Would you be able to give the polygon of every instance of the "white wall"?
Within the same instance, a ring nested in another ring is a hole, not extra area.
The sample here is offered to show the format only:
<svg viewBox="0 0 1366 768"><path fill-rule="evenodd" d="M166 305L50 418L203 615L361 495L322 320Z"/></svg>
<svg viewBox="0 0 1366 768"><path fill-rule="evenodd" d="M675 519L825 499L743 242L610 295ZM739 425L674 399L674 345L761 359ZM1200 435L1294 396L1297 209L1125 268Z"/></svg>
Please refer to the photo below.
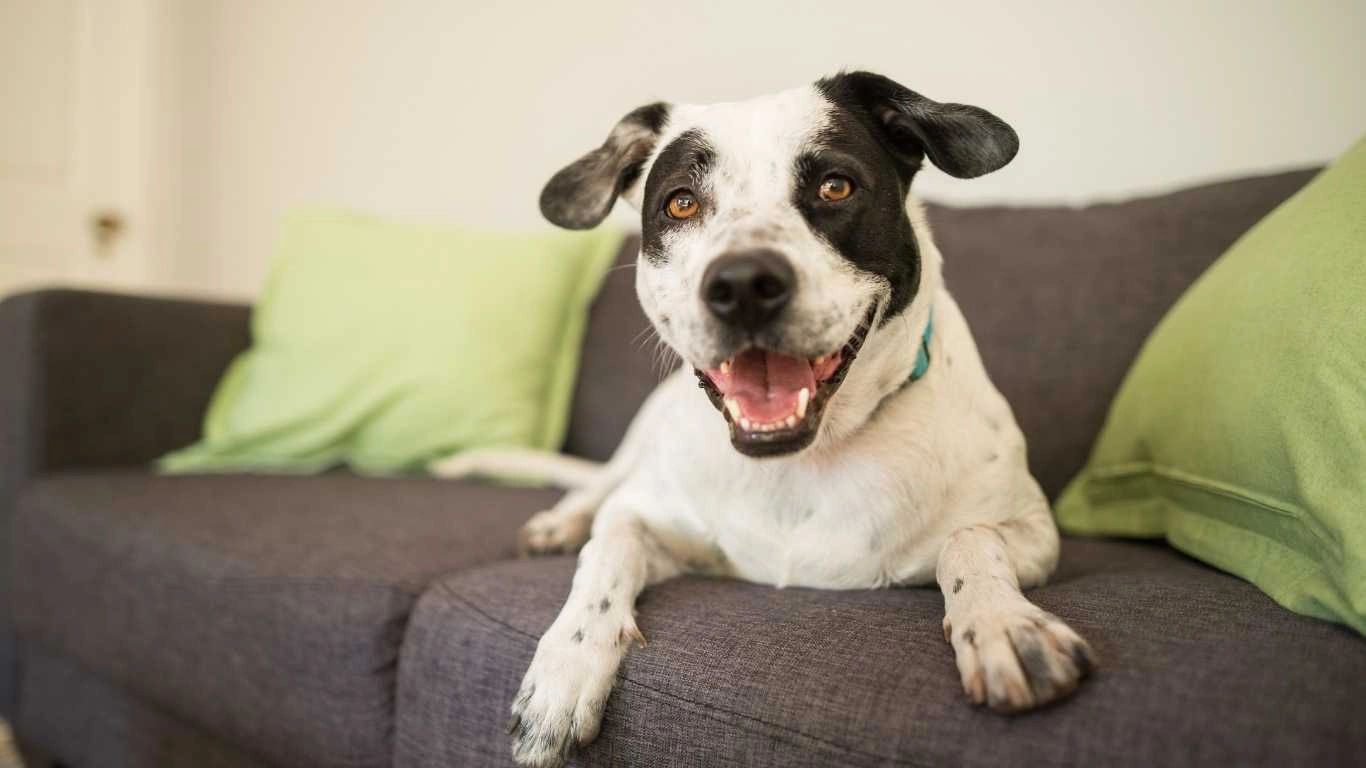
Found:
<svg viewBox="0 0 1366 768"><path fill-rule="evenodd" d="M878 70L935 99L981 104L1010 121L1022 136L1022 152L1007 170L967 183L928 172L919 183L925 196L952 201L1082 201L1171 188L1189 182L1319 163L1342 151L1366 129L1366 4L1358 0L1153 0L1127 3L1050 0L995 2L742 2L543 3L346 0L208 0L179 10L179 138L167 155L177 173L174 252L166 256L178 285L196 291L249 297L264 279L278 218L291 205L314 201L483 226L542 226L535 206L539 188L554 170L598 143L621 114L651 100L716 101L790 87L844 67Z"/></svg>

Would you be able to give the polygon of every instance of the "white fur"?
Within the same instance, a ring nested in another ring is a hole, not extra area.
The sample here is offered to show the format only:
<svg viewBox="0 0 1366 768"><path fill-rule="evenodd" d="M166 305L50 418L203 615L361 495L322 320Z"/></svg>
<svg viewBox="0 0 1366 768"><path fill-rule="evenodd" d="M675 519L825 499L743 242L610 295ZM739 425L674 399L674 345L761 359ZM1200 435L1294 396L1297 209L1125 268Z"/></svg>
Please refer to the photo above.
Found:
<svg viewBox="0 0 1366 768"><path fill-rule="evenodd" d="M596 478L601 468L596 462L550 452L539 452L520 449L480 449L461 453L428 464L427 469L432 476L450 479L458 479L474 477L525 479L573 490L590 483Z"/></svg>
<svg viewBox="0 0 1366 768"><path fill-rule="evenodd" d="M830 105L811 88L800 88L748 101L705 106L678 105L673 108L668 128L658 142L654 155L685 130L700 129L722 151L716 155L715 166L702 183L712 211L699 225L680 228L666 236L667 263L657 264L641 259L637 271L637 293L660 338L691 363L713 368L727 355L716 343L717 321L697 298L703 274L716 255L758 245L780 248L795 270L798 285L820 286L820 290L798 291L787 313L796 322L809 321L789 334L806 349L791 348L813 358L840 347L862 321L877 288L878 278L860 273L827 243L815 235L791 202L794 158L827 123ZM641 181L626 195L639 201Z"/></svg>
<svg viewBox="0 0 1366 768"><path fill-rule="evenodd" d="M570 598L542 639L514 706L514 756L526 765L558 765L571 747L595 736L603 703L631 639L638 636L632 606L641 588L680 573L700 572L781 586L856 589L939 583L946 599L945 635L954 647L964 688L973 701L1009 711L1027 708L1066 694L1086 672L1091 650L1070 628L1025 600L1019 589L1043 583L1057 562L1058 538L1046 499L1026 467L1024 440L1007 403L988 379L961 311L941 282L941 257L918 206L909 207L923 262L920 290L905 311L872 333L827 409L816 441L798 454L752 459L731 449L726 425L685 367L663 382L641 410L617 455L601 474L528 523L522 542L528 550L575 549L592 533L580 557ZM810 88L738 104L675 109L671 132L701 125L724 151L710 196L717 211L712 223L671 243L666 264L641 263L637 289L665 340L694 365L711 365L723 351L708 347L710 321L697 297L697 282L709 259L744 240L758 221L794 261L801 284L819 286L798 300L811 303L793 314L838 317L813 344L812 356L838 348L888 287L858 272L810 232L788 200L790 157L824 120L828 105ZM904 387L931 312L934 323L928 374ZM639 184L626 195L639 202Z"/></svg>

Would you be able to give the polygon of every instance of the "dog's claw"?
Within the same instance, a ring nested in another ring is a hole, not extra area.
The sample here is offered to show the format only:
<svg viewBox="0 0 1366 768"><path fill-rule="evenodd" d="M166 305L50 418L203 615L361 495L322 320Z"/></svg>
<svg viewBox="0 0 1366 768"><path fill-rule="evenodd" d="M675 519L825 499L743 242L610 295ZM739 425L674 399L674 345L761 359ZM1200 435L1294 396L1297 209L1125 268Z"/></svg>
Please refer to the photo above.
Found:
<svg viewBox="0 0 1366 768"><path fill-rule="evenodd" d="M633 641L641 648L646 648L648 643L644 635L633 622L623 627L621 634L621 639L626 640Z"/></svg>

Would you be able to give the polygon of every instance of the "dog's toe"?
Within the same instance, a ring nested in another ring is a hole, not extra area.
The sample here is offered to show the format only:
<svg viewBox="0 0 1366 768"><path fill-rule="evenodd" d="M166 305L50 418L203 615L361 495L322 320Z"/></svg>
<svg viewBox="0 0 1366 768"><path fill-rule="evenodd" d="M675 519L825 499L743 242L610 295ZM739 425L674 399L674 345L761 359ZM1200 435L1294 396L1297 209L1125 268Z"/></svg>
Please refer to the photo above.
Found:
<svg viewBox="0 0 1366 768"><path fill-rule="evenodd" d="M507 729L512 741L512 754L517 764L539 768L559 768L577 747L591 742L597 736L623 646L612 627L582 628L576 624L571 627L553 625L542 640L512 704ZM611 618L607 613L595 610L593 616ZM628 625L637 636L633 621Z"/></svg>
<svg viewBox="0 0 1366 768"><path fill-rule="evenodd" d="M954 622L963 628L950 634L965 692L974 703L985 703L994 710L1005 712L1024 711L1062 698L1074 690L1095 665L1095 654L1085 641L1057 618L1026 604L1025 607Z"/></svg>
<svg viewBox="0 0 1366 768"><path fill-rule="evenodd" d="M535 768L558 768L563 765L571 754L575 745L572 714L558 709L552 700L553 696L537 696L534 684L526 682L514 703L507 730L512 739L512 755L518 764Z"/></svg>

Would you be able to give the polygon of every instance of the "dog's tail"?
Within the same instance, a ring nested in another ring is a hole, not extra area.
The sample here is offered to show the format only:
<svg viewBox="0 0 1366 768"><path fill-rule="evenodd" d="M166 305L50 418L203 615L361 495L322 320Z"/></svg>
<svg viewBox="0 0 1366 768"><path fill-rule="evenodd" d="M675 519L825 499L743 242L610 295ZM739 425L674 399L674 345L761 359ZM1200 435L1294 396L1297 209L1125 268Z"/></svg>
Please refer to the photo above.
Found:
<svg viewBox="0 0 1366 768"><path fill-rule="evenodd" d="M529 449L495 449L472 450L429 463L427 467L430 474L436 477L451 479L479 477L549 485L571 490L583 487L593 482L603 470L604 464L548 451Z"/></svg>

